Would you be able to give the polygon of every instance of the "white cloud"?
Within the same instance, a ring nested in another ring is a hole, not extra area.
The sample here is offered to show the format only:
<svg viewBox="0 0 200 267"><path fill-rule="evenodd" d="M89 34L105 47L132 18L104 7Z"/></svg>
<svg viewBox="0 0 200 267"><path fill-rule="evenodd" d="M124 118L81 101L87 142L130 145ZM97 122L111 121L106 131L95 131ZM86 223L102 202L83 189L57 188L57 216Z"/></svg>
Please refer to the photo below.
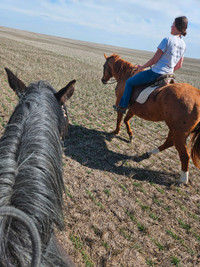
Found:
<svg viewBox="0 0 200 267"><path fill-rule="evenodd" d="M10 16L14 14L16 17L15 25L12 27L17 27L18 23L23 23L23 19L32 21L26 26L31 28L26 30L36 31L41 30L35 27L34 20L38 23L41 19L41 25L45 21L47 34L49 33L48 23L57 25L64 32L65 27L72 27L75 36L64 36L71 38L79 39L79 34L83 37L83 32L78 33L80 29L85 31L85 38L89 37L90 41L94 40L98 40L98 34L105 32L105 40L101 41L106 44L111 35L116 40L120 40L120 36L127 39L124 43L128 43L128 39L130 39L130 46L137 39L137 43L141 42L143 48L151 47L151 42L158 43L164 37L170 34L170 27L173 21L176 16L185 15L189 18L189 23L187 41L189 44L200 45L200 22L199 18L200 0L190 0L186 1L178 0L174 2L174 0L145 0L141 1L135 0L103 0L99 1L93 0L28 0L6 0L0 3L0 24L2 24L1 11L4 18L7 13L7 22L3 20L3 25L6 26L6 23L11 22ZM120 44L114 42L113 45L123 45L122 41ZM144 44L144 40L149 40L149 43ZM139 47L131 47L137 49ZM90 32L93 33L89 36Z"/></svg>

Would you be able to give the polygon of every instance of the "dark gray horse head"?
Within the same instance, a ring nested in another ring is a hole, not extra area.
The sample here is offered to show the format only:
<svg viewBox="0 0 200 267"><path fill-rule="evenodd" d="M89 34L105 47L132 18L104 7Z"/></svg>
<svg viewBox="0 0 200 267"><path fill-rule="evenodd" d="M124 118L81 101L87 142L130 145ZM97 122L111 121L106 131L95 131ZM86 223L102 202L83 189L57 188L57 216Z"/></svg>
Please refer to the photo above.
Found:
<svg viewBox="0 0 200 267"><path fill-rule="evenodd" d="M26 92L27 88L27 87L24 82L19 79L16 75L14 75L12 71L11 71L7 68L5 68L6 74L7 72L8 81L10 86L20 99L25 92ZM56 93L55 92L55 96L60 104L62 105L65 104L68 99L73 95L74 91L74 86L76 82L76 80L73 80L70 82L63 88Z"/></svg>
<svg viewBox="0 0 200 267"><path fill-rule="evenodd" d="M68 129L69 121L68 116L66 103L68 99L72 98L71 97L74 93L75 88L74 86L76 82L76 80L72 80L64 87L58 91L56 91L55 90L54 95L58 102L62 107L64 118L61 136L63 140L68 134ZM14 75L12 71L11 71L7 68L5 68L5 70L7 74L9 84L20 100L21 99L23 95L24 96L27 91L29 87L30 86L27 87L23 81L19 79L16 75Z"/></svg>

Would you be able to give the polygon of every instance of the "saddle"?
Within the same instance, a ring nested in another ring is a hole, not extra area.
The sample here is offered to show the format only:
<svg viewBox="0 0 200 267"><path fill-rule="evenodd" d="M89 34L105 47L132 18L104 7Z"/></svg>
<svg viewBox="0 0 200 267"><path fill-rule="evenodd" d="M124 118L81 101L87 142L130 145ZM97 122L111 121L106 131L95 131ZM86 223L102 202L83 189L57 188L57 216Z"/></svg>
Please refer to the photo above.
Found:
<svg viewBox="0 0 200 267"><path fill-rule="evenodd" d="M130 103L137 102L141 104L145 103L149 96L153 91L158 93L160 91L159 89L166 85L175 83L175 78L174 74L164 74L157 78L155 82L141 85L139 86L134 87L133 90Z"/></svg>

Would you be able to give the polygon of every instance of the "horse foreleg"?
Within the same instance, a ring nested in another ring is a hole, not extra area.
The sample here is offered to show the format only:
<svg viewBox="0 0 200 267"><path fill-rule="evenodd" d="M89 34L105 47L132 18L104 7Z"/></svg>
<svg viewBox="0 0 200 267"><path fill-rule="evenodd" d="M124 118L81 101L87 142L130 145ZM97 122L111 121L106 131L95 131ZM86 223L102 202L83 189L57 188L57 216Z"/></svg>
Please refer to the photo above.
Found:
<svg viewBox="0 0 200 267"><path fill-rule="evenodd" d="M189 180L189 158L190 158L187 147L186 142L187 137L178 133L174 136L174 143L177 150L178 151L181 162L181 173L180 180L178 180L182 183L187 184Z"/></svg>
<svg viewBox="0 0 200 267"><path fill-rule="evenodd" d="M122 117L123 119L123 114L119 112L117 112L117 122L116 129L112 132L110 133L116 135L119 133L121 125Z"/></svg>
<svg viewBox="0 0 200 267"><path fill-rule="evenodd" d="M164 143L160 146L159 147L147 152L149 156L153 154L155 154L159 153L159 152L164 150L172 146L173 146L174 142L173 140L173 136L170 130L168 134L168 135Z"/></svg>
<svg viewBox="0 0 200 267"><path fill-rule="evenodd" d="M124 118L124 122L126 126L128 135L129 135L130 141L131 142L132 141L132 137L133 135L132 131L130 127L130 122L129 124L130 119L134 116L134 113L129 109L127 114L126 115L125 120Z"/></svg>

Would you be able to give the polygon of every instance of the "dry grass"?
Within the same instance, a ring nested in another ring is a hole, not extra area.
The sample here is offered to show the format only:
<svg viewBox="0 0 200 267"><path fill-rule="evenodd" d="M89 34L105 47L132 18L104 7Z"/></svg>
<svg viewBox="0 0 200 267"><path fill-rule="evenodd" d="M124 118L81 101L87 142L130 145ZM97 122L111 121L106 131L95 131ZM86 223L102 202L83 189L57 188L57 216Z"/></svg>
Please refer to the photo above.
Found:
<svg viewBox="0 0 200 267"><path fill-rule="evenodd" d="M68 109L70 121L69 136L65 143L65 149L63 158L64 176L66 188L65 205L65 214L66 230L58 235L66 251L70 254L73 261L79 266L160 266L164 267L173 266L200 266L200 189L199 172L191 161L190 168L190 184L186 187L177 187L172 183L179 177L180 163L176 150L172 148L148 159L138 162L138 156L162 143L167 134L167 128L162 122L158 123L148 122L135 117L131 122L134 133L133 144L128 143L128 138L124 125L119 136L111 138L109 132L114 129L116 121L116 115L112 109L115 100L114 85L102 86L101 81L104 59L103 54L116 52L123 58L135 63L143 64L152 54L151 53L82 42L18 31L0 27L0 58L1 62L0 77L0 128L2 132L17 102L17 98L9 88L3 67L8 67L27 83L36 80L48 80L54 88L60 89L69 81L75 78L77 82L75 94L68 104ZM177 72L177 82L187 82L200 88L200 60L186 58L182 69Z"/></svg>

